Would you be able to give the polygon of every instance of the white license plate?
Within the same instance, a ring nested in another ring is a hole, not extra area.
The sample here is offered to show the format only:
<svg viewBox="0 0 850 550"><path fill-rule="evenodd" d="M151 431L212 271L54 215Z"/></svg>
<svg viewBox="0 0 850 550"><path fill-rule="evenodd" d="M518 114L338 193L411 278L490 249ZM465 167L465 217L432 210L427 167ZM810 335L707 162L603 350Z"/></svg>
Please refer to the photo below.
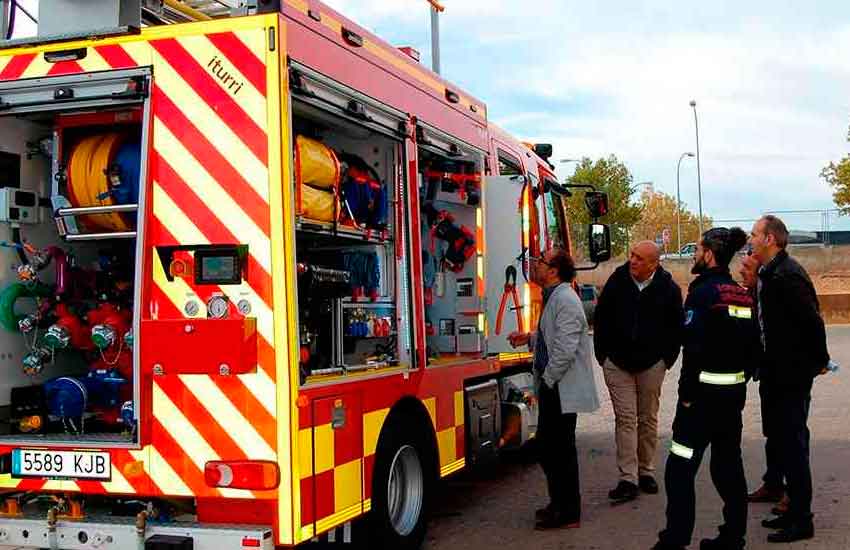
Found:
<svg viewBox="0 0 850 550"><path fill-rule="evenodd" d="M33 477L79 479L111 480L111 460L109 452L83 451L59 451L20 449L14 449L12 453L12 477Z"/></svg>

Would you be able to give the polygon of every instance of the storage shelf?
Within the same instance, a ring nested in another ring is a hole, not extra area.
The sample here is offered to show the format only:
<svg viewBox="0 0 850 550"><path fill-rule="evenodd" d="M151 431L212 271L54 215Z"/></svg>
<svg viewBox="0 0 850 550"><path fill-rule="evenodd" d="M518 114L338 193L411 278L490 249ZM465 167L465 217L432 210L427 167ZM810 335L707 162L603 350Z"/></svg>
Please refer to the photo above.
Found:
<svg viewBox="0 0 850 550"><path fill-rule="evenodd" d="M311 220L302 218L296 220L295 226L297 231L322 235L326 235L361 242L387 245L393 243L392 234L392 228L388 227L386 231L390 235L386 240L374 235L378 232L373 231L371 236L367 235L366 231L348 226L338 224L335 231L333 223Z"/></svg>
<svg viewBox="0 0 850 550"><path fill-rule="evenodd" d="M349 338L361 340L370 339L382 339L389 338L398 336L396 332L392 332L387 336L355 336L347 334L342 335L346 338Z"/></svg>
<svg viewBox="0 0 850 550"><path fill-rule="evenodd" d="M382 302L381 301L375 302L370 301L366 302L344 301L343 300L342 305L344 309L355 309L362 308L366 309L383 308L390 308L395 309L395 303L390 301Z"/></svg>

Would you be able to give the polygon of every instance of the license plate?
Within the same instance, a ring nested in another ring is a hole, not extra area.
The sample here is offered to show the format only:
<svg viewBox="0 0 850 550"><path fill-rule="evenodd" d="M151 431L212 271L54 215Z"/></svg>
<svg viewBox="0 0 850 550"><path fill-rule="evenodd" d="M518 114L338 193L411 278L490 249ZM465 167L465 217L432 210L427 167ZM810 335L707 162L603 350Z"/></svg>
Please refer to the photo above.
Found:
<svg viewBox="0 0 850 550"><path fill-rule="evenodd" d="M111 460L109 452L81 451L59 451L20 449L14 449L12 453L12 477L30 477L80 479L111 480Z"/></svg>

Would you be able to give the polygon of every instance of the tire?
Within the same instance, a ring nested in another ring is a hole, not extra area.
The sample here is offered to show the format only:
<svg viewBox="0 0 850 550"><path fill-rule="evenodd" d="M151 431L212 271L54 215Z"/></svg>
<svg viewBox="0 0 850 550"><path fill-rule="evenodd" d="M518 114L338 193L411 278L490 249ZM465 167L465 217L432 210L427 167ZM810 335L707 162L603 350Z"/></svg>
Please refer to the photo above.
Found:
<svg viewBox="0 0 850 550"><path fill-rule="evenodd" d="M372 510L370 518L370 547L392 550L412 550L420 547L425 536L428 513L436 479L436 452L434 448L433 437L424 425L414 415L402 414L390 419L379 439L373 473L372 492Z"/></svg>

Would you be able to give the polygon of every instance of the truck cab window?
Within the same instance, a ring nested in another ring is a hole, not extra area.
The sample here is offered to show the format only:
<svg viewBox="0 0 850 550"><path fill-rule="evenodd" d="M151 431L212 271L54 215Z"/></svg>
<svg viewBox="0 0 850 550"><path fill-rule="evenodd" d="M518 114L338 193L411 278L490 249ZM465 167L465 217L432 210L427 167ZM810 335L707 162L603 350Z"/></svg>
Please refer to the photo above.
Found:
<svg viewBox="0 0 850 550"><path fill-rule="evenodd" d="M499 175L505 176L518 175L522 175L523 173L520 162L517 158L499 148L498 155L498 163Z"/></svg>
<svg viewBox="0 0 850 550"><path fill-rule="evenodd" d="M545 226L549 241L553 247L568 249L569 245L565 217L563 201L562 197L554 193L550 192L545 194L544 198L545 202ZM547 179L547 183L555 183L554 180Z"/></svg>

